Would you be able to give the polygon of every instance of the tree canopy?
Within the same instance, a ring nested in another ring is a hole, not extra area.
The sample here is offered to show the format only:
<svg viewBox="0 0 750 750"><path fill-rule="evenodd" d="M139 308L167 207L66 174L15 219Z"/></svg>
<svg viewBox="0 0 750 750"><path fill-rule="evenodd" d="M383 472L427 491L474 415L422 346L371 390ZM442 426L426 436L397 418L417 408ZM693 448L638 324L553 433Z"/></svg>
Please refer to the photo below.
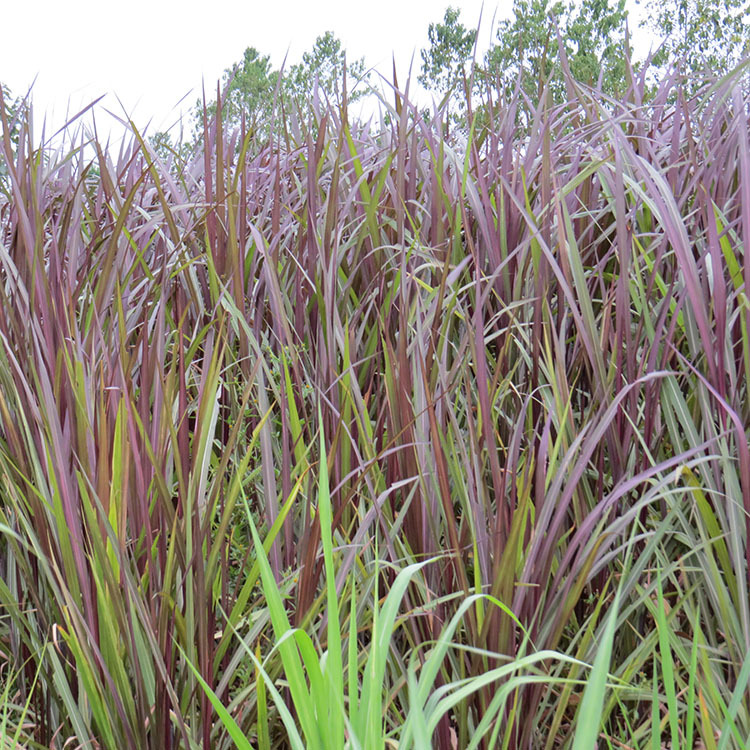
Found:
<svg viewBox="0 0 750 750"><path fill-rule="evenodd" d="M497 23L490 47L481 59L473 60L478 30L463 24L459 8L448 6L440 20L428 24L426 45L421 52L420 83L430 91L447 98L450 120L465 121L464 81L471 81L474 95L483 93L488 86L508 97L518 86L533 104L545 89L554 103L561 103L568 95L561 61L560 46L574 79L616 98L626 91L626 58L633 53L628 45L626 0L514 0L511 16ZM317 85L320 97L340 105L343 92L343 73L347 75L347 99L352 102L370 92L367 66L363 58L349 61L342 43L330 30L318 37L299 62L282 71L274 69L269 56L252 47L247 47L241 60L224 71L225 96L222 110L225 123L238 124L243 114L250 130L264 135L271 126L273 106L293 102L304 105ZM747 0L634 0L645 4L643 28L653 35L659 50L652 63L658 67L680 62L687 74L710 66L722 71L750 52L750 20ZM202 132L203 103L198 101L195 112L196 137ZM172 147L160 134L159 147ZM215 110L215 101L208 104L209 115Z"/></svg>
<svg viewBox="0 0 750 750"><path fill-rule="evenodd" d="M366 65L363 57L347 64L346 54L341 42L330 30L316 39L311 50L303 54L301 63L291 66L288 74L284 78L284 89L287 94L304 98L308 96L316 84L332 100L339 103L341 99L343 74L346 70L348 81L348 99L353 102L365 94L362 88L353 88L356 83L367 78Z"/></svg>
<svg viewBox="0 0 750 750"><path fill-rule="evenodd" d="M655 59L658 64L677 59L683 59L693 71L708 68L726 70L739 62L741 58L750 54L750 5L744 0L648 0L648 10L641 25L663 43Z"/></svg>
<svg viewBox="0 0 750 750"><path fill-rule="evenodd" d="M535 98L541 88L548 80L556 99L564 95L564 85L559 59L557 36L558 28L574 77L584 82L597 84L601 76L603 89L614 94L624 81L625 0L572 0L568 2L544 0L514 0L513 17L499 21L494 41L481 64L477 81L497 83L507 91L512 90L519 76L525 92ZM459 19L459 10L448 7L442 23L430 24L428 35L430 47L422 52L422 69L420 80L424 85L444 93L459 81L470 58L477 31L466 29Z"/></svg>
<svg viewBox="0 0 750 750"><path fill-rule="evenodd" d="M480 85L492 85L509 94L519 82L531 100L535 102L546 84L554 102L559 102L567 95L560 60L558 34L573 77L580 82L601 88L603 92L616 97L624 92L626 77L625 51L632 55L632 47L626 50L628 13L625 0L514 0L512 16L497 23L492 44L475 70L475 81ZM745 0L634 0L645 4L643 28L653 35L660 49L653 62L658 66L678 63L689 74L708 67L723 71L750 53L750 4ZM456 8L448 7L441 22L431 23L428 30L428 47L422 51L421 83L432 90L441 93L454 89L458 100L463 98L460 85L472 56L476 30L465 27Z"/></svg>
<svg viewBox="0 0 750 750"><path fill-rule="evenodd" d="M457 8L447 7L442 22L430 23L428 31L429 47L421 51L422 69L418 79L424 87L444 93L459 82L466 72L466 66L472 55L477 33L477 29L467 29L459 20L460 12Z"/></svg>
<svg viewBox="0 0 750 750"><path fill-rule="evenodd" d="M268 128L276 96L289 100L302 101L309 97L316 84L323 97L337 103L341 101L343 75L345 71L348 79L348 97L351 102L364 94L362 88L354 88L355 84L368 78L364 58L348 62L341 42L330 30L316 39L311 50L305 52L300 62L291 66L286 72L273 69L270 56L261 54L255 47L247 47L241 61L226 69L223 77L225 93L222 105L222 119L227 123L236 125L244 114L249 127L257 131L263 131ZM197 131L202 129L203 105L200 101L196 104L195 117ZM209 115L215 110L215 101L208 105Z"/></svg>
<svg viewBox="0 0 750 750"><path fill-rule="evenodd" d="M21 98L13 95L11 89L6 85L0 82L0 88L2 91L3 102L5 107L5 113L7 117L10 130L10 139L13 144L17 145L20 128L20 120L19 115L22 111L23 102Z"/></svg>
<svg viewBox="0 0 750 750"><path fill-rule="evenodd" d="M14 97L10 89L7 85L0 83L0 89L2 93L3 102L8 125L12 152L14 153L18 143L21 124L21 118L25 111L23 100L19 97ZM4 151L0 144L0 189L6 191L8 179L8 169L4 155ZM0 123L0 136L3 130L2 123Z"/></svg>

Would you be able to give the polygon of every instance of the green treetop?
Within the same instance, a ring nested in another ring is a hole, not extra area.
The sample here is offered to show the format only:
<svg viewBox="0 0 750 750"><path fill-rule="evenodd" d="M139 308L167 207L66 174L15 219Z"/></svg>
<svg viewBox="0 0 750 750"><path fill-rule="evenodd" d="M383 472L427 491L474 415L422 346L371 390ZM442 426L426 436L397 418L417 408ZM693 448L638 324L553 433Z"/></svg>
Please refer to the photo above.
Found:
<svg viewBox="0 0 750 750"><path fill-rule="evenodd" d="M312 90L317 83L321 90L332 102L341 103L343 75L345 70L347 77L347 96L350 101L355 101L365 93L363 87L355 88L357 83L367 78L365 60L361 58L350 63L346 63L346 54L340 41L331 31L327 31L315 40L312 50L304 53L300 63L292 66L284 81L285 92L295 98L303 100L310 96Z"/></svg>
<svg viewBox="0 0 750 750"><path fill-rule="evenodd" d="M498 25L496 41L485 57L485 72L492 81L498 81L506 91L514 88L519 74L524 91L535 100L547 81L554 101L560 101L567 95L559 55L557 34L559 30L572 75L577 81L596 86L601 81L604 92L616 95L622 90L625 78L624 44L626 19L625 0L572 0L568 2L544 0L515 0L513 18L501 21Z"/></svg>
<svg viewBox="0 0 750 750"><path fill-rule="evenodd" d="M428 31L429 48L421 51L422 69L418 79L426 88L444 93L462 81L466 73L466 67L472 55L477 33L476 29L470 31L459 20L460 12L457 8L447 7L442 23L430 23Z"/></svg>
<svg viewBox="0 0 750 750"><path fill-rule="evenodd" d="M272 69L269 55L261 55L255 47L250 47L245 50L242 60L226 70L223 77L226 88L226 92L222 105L222 118L226 123L239 123L243 112L251 128L270 120L274 93L279 74ZM199 130L202 129L202 103L197 102L196 117ZM209 116L215 109L216 105L214 101L209 107Z"/></svg>
<svg viewBox="0 0 750 750"><path fill-rule="evenodd" d="M241 61L225 71L224 80L226 91L222 106L222 121L231 126L236 126L244 113L249 129L266 136L271 122L275 96L304 105L317 83L323 97L327 97L333 103L341 103L343 74L346 69L349 100L355 100L363 94L363 90L354 88L356 83L367 78L364 58L348 63L340 40L330 30L316 39L311 50L304 53L301 62L292 66L284 75L273 69L269 55L263 55L254 47L247 48ZM203 106L198 101L195 111L195 122L197 133L202 132ZM216 103L212 102L208 108L210 114L215 111Z"/></svg>
<svg viewBox="0 0 750 750"><path fill-rule="evenodd" d="M750 55L750 4L745 0L649 0L642 27L654 33L655 37L664 41L655 58L657 65L679 60L686 71L699 71L707 68L724 72L738 63L741 58Z"/></svg>

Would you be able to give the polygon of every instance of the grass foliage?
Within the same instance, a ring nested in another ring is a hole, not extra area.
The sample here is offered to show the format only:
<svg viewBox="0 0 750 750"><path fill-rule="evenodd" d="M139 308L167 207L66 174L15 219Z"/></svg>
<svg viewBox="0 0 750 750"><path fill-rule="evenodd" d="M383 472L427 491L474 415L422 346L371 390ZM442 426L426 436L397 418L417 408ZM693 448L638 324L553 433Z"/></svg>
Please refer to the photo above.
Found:
<svg viewBox="0 0 750 750"><path fill-rule="evenodd" d="M647 88L645 71L630 73L628 95L616 102L567 78L568 102L559 106L493 97L468 105L469 130L447 138L440 107L427 116L395 88L380 120L361 124L315 95L309 111L280 110L269 140L222 128L221 111L205 119L201 152L157 155L137 128L117 155L70 128L65 146L35 148L30 117L12 123L3 104L0 213L0 730L3 748L446 748L744 748L750 736L750 449L750 303L750 265L743 255L750 228L750 151L745 67L686 92L674 74Z"/></svg>

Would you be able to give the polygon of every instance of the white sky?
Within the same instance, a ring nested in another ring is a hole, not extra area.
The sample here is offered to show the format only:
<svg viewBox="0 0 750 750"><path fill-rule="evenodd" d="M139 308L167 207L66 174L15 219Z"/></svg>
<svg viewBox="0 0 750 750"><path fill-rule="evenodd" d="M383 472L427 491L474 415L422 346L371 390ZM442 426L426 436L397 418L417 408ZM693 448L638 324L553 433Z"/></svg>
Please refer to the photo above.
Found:
<svg viewBox="0 0 750 750"><path fill-rule="evenodd" d="M100 108L108 108L122 116L122 105L140 128L152 119L151 132L169 127L179 116L178 102L187 95L181 109L190 109L200 94L202 80L211 99L224 69L241 60L245 47L254 46L263 54L270 54L274 68L280 67L288 51L287 65L297 62L318 36L329 29L340 38L350 60L364 55L366 62L390 78L391 54L395 54L400 86L404 85L410 59L414 54L413 77L420 71L419 49L427 46L428 23L441 20L447 4L461 8L461 19L468 28L477 25L483 0L379 0L369 3L340 0L244 0L0 0L0 81L9 86L15 95L25 94L36 77L32 92L37 138L45 115L49 126L60 127L67 112L73 113L104 93L97 119L98 127L107 133L114 123ZM485 0L479 43L480 53L489 45L493 13L498 19L511 14L512 0Z"/></svg>

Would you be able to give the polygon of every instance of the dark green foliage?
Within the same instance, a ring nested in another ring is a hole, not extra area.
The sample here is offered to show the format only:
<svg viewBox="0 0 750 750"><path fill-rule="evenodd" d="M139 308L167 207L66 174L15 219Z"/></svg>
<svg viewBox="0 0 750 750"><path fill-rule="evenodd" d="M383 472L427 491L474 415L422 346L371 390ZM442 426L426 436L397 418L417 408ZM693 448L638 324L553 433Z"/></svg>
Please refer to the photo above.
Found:
<svg viewBox="0 0 750 750"><path fill-rule="evenodd" d="M320 88L321 95L329 98L334 103L340 105L342 101L344 75L346 71L348 89L347 94L348 101L356 101L366 93L367 72L364 58L348 62L340 40L330 30L316 39L312 49L304 53L300 63L292 66L284 79L284 90L286 94L302 101L309 100L316 85Z"/></svg>
<svg viewBox="0 0 750 750"><path fill-rule="evenodd" d="M499 22L495 43L485 57L485 73L493 82L497 80L508 94L513 89L520 75L522 89L534 100L538 99L543 86L548 85L554 102L560 102L567 96L558 46L558 32L574 79L591 86L598 86L601 78L602 91L615 96L625 92L625 61L629 53L625 48L625 24L627 16L624 0L584 0L568 2L543 0L514 0L513 18Z"/></svg>
<svg viewBox="0 0 750 750"><path fill-rule="evenodd" d="M239 127L244 115L247 129L261 139L269 138L274 106L281 107L282 102L290 107L307 106L317 85L319 96L337 104L342 102L344 71L347 77L347 100L351 102L358 100L366 93L367 73L364 58L348 62L340 40L329 31L316 39L311 50L303 53L302 60L284 72L273 70L269 55L261 55L255 47L246 48L242 61L225 70L224 78L224 92L222 100L222 121L231 128ZM203 104L198 101L195 111L195 131L198 138L203 136ZM216 102L212 101L206 109L210 117L216 112Z"/></svg>
<svg viewBox="0 0 750 750"><path fill-rule="evenodd" d="M274 102L274 94L279 74L272 69L269 55L261 55L255 47L250 47L245 50L242 61L225 70L223 81L225 90L222 102L222 120L237 125L244 115L249 128L254 130L259 127L266 127L270 121ZM199 101L196 105L195 114L195 129L197 134L203 134L203 103ZM215 101L208 105L207 111L210 118L216 111Z"/></svg>
<svg viewBox="0 0 750 750"><path fill-rule="evenodd" d="M430 23L428 31L429 48L421 50L422 66L419 80L426 88L444 93L461 83L467 72L466 67L471 58L476 38L477 31L468 29L459 21L460 10L448 6L442 22Z"/></svg>
<svg viewBox="0 0 750 750"><path fill-rule="evenodd" d="M683 72L709 70L718 70L724 72L738 63L741 58L750 54L750 5L744 0L649 0L648 9L642 26L662 43L655 58L656 64L663 64L669 61L679 61Z"/></svg>
<svg viewBox="0 0 750 750"><path fill-rule="evenodd" d="M18 141L25 112L25 103L19 98L13 96L11 90L5 85L0 82L0 93L5 106L5 112L8 127L7 132L11 159L12 158L18 145ZM0 190L7 190L8 171L5 160L2 156L6 144L0 142Z"/></svg>

